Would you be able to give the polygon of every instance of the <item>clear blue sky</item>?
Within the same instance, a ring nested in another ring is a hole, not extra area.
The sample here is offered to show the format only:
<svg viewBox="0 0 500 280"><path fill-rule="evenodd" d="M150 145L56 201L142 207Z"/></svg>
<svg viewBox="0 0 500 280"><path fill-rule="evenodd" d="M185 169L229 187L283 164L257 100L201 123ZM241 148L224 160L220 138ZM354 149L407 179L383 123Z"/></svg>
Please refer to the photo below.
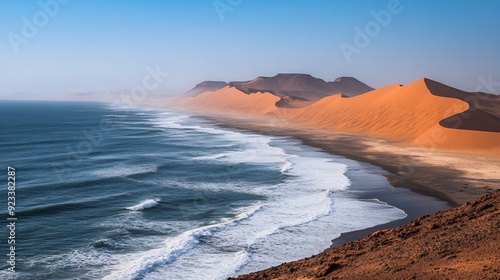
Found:
<svg viewBox="0 0 500 280"><path fill-rule="evenodd" d="M43 9L39 3L53 3L57 0L30 1L0 0L0 94L23 92L45 94L52 93L128 89L140 84L146 67L159 65L161 70L171 74L159 89L184 92L202 80L247 80L259 76L272 76L278 73L307 73L326 80L332 80L339 76L353 76L374 87L397 83L406 84L425 76L467 90L475 90L480 83L478 77L492 75L494 81L500 81L500 1L420 0L400 0L400 12L392 15L389 23L377 30L373 28L369 44L363 46L347 61L340 47L343 42L354 46L355 28L365 29L374 19L371 11L387 10L390 0L284 1L235 0L105 1L73 0L58 6L58 11L44 24ZM23 35L24 17L31 23L38 19L40 27L35 34L27 33L29 38ZM220 16L214 5L214 1L223 9L224 5L236 4ZM12 43L14 38L18 49L16 53Z"/></svg>

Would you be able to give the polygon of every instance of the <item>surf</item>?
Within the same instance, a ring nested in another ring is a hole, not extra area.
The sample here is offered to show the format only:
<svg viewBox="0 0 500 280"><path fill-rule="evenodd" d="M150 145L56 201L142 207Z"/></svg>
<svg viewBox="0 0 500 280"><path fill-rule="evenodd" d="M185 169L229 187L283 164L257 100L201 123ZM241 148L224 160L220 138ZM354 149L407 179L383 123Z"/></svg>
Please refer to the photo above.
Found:
<svg viewBox="0 0 500 280"><path fill-rule="evenodd" d="M127 210L134 211L141 211L145 209L152 208L158 206L158 204L159 200L149 199L146 200L136 205L128 207L126 207Z"/></svg>

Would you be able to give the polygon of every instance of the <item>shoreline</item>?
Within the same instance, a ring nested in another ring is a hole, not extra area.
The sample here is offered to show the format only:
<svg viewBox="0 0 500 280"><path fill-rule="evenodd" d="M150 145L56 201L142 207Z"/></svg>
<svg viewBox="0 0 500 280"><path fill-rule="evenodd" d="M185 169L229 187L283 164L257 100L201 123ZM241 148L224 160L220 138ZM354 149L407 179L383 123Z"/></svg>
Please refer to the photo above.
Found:
<svg viewBox="0 0 500 280"><path fill-rule="evenodd" d="M331 240L330 248L339 246L352 241L358 240L379 230L393 228L407 224L420 217L447 210L500 188L500 179L489 180L466 177L461 170L454 170L453 168L437 167L425 162L417 162L411 161L422 155L409 155L393 153L386 151L372 151L368 149L380 143L391 146L388 141L355 135L326 131L310 128L294 127L269 125L269 120L263 124L259 123L260 118L236 117L218 114L205 114L189 111L195 117L207 119L217 126L247 130L271 136L288 136L299 140L305 145L318 148L337 159L360 162L366 168L375 167L381 169L378 173L385 177L389 185L395 188L395 191L366 189L362 194L356 194L358 199L379 199L388 204L402 210L407 214L406 218L364 229L343 233L338 237ZM467 155L444 152L434 152L422 151L426 156L443 153L451 157L460 159ZM405 162L412 162L411 168L415 170L409 174L403 174ZM345 175L354 182L356 177L349 168ZM493 158L493 167L500 162ZM450 191L443 191L443 187L449 187ZM412 148L404 148L393 146L403 150ZM483 160L475 159L473 155L470 160Z"/></svg>
<svg viewBox="0 0 500 280"><path fill-rule="evenodd" d="M481 155L425 149L417 147L403 147L389 141L366 136L335 132L299 126L291 127L287 124L275 124L267 118L249 116L231 116L223 114L215 114L203 112L183 111L189 113L196 117L208 120L221 127L233 128L257 132L264 135L293 137L299 140L305 145L318 148L329 154L366 163L382 168L389 184L395 187L409 189L417 193L433 197L448 202L452 207L457 206L484 195L500 189L500 158L493 158L486 155Z"/></svg>
<svg viewBox="0 0 500 280"><path fill-rule="evenodd" d="M367 201L384 204L397 208L405 212L406 217L370 227L352 231L341 232L339 237L332 238L330 247L334 247L340 245L362 238L378 230L392 228L409 223L413 220L425 215L430 215L440 211L446 211L454 206L446 201L436 197L418 193L406 188L392 186L388 181L385 172L381 167L368 163L359 161L331 153L319 148L308 145L294 137L288 136L277 136L291 138L298 141L308 149L318 150L336 163L344 164L346 168L345 176L349 179L350 183L348 189L340 192L346 196L361 201Z"/></svg>
<svg viewBox="0 0 500 280"><path fill-rule="evenodd" d="M341 233L340 236L331 240L330 248L336 247L352 241L358 240L379 230L394 228L408 223L422 216L437 213L435 212L445 211L454 207L451 203L436 197L415 192L410 189L402 187L394 187L388 182L385 183L392 188L385 186L379 186L368 181L364 178L366 172L373 172L380 176L385 177L383 168L371 164L351 159L337 159L341 156L329 154L337 161L348 165L348 169L345 175L351 180L351 188L356 191L362 186L361 192L352 195L360 200L372 200L376 199L382 202L402 210L407 214L406 218L394 220L390 222L363 229ZM353 161L361 166L352 168Z"/></svg>

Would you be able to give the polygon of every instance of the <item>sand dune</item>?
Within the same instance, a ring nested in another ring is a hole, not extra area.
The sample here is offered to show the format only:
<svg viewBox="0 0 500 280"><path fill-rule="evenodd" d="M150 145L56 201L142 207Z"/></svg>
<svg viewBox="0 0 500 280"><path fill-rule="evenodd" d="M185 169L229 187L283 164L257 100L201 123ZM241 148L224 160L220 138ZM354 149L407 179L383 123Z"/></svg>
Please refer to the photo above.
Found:
<svg viewBox="0 0 500 280"><path fill-rule="evenodd" d="M431 128L445 118L464 111L468 108L468 104L460 100L434 96L427 90L424 80L420 80L407 86L394 85L375 90L366 94L350 98L344 98L338 96L327 97L306 108L295 117L300 120L306 120L311 124L340 129L345 131L392 137L399 139L404 139L417 137Z"/></svg>
<svg viewBox="0 0 500 280"><path fill-rule="evenodd" d="M261 92L248 94L233 87L226 87L217 91L204 93L185 102L189 107L199 110L208 110L243 115L280 115L296 125L310 126L328 130L353 133L384 138L423 148L436 148L456 150L489 150L495 154L500 154L500 118L500 100L494 95L464 92L428 79L422 79L407 86L393 85L374 90L358 96L346 97L339 94L326 97L304 108L279 108L275 106L284 100L270 93Z"/></svg>
<svg viewBox="0 0 500 280"><path fill-rule="evenodd" d="M208 91L216 91L221 89L228 85L235 88L244 93L249 94L260 92L267 92L282 98L275 105L280 108L302 108L308 106L324 97L339 93L345 96L356 96L367 92L374 89L352 77L340 77L331 82L327 82L307 74L278 74L273 77L258 77L249 81L239 82L235 81L227 83L222 81L205 81L196 85L195 87L184 94L187 97L193 97Z"/></svg>
<svg viewBox="0 0 500 280"><path fill-rule="evenodd" d="M425 82L427 87L432 94L439 96L454 98L466 101L469 105L468 110L457 115L448 118L441 121L440 124L445 127L452 128L487 131L496 132L500 132L500 124L498 123L500 118L500 96L483 93L473 93L465 92L455 88L450 87L432 80L426 79Z"/></svg>
<svg viewBox="0 0 500 280"><path fill-rule="evenodd" d="M205 81L198 84L193 88L187 92L186 91L185 96L196 96L202 93L209 91L215 91L223 88L228 85L226 82L222 81Z"/></svg>
<svg viewBox="0 0 500 280"><path fill-rule="evenodd" d="M419 136L414 140L411 143L418 147L434 149L434 148L438 148L452 150L487 150L492 155L500 156L500 133L479 131L475 130L449 129L438 124L433 127Z"/></svg>
<svg viewBox="0 0 500 280"><path fill-rule="evenodd" d="M394 185L409 185L419 191L448 196L454 203L498 187L498 159L500 155L500 97L491 94L465 92L428 79L421 79L409 85L392 85L351 97L345 97L340 94L327 96L305 107L293 106L293 101L309 102L287 96L279 97L263 89L258 93L246 92L230 86L214 92L206 92L198 96L184 99L185 105L193 109L242 116L260 116L257 118L228 118L224 115L212 116L234 120L233 126L282 135L294 135L343 155L350 155L381 166L390 173L387 178ZM352 242L323 252L315 256L239 277L236 279L303 279L402 278L439 278L460 277L466 279L493 279L498 273L497 248L498 206L500 196L498 192L451 210L420 218L407 225L392 229L379 231L359 241ZM335 132L346 132L374 137L362 137L351 134L347 135ZM433 149L453 150L463 153L452 153ZM243 121L252 124L240 126Z"/></svg>
<svg viewBox="0 0 500 280"><path fill-rule="evenodd" d="M233 87L227 86L214 92L209 91L201 94L195 97L186 98L179 104L193 109L206 111L217 112L232 113L240 115L264 115L276 111L276 107L275 105L281 98L270 93L263 93L259 92L251 94L247 94Z"/></svg>
<svg viewBox="0 0 500 280"><path fill-rule="evenodd" d="M430 92L428 84L432 84L432 88L436 91L436 82L426 79L422 79L414 83L406 86L391 86L383 88L358 96L350 98L342 98L338 96L327 97L306 108L294 118L298 120L306 120L309 124L335 130L352 132L394 139L424 148L467 149L487 149L500 150L500 133L490 132L494 127L499 125L499 119L477 107L467 115L461 114L471 109L469 104L459 98L465 99L473 95L443 85L439 86L438 92L445 93L447 97L437 95ZM466 129L456 125L459 129L443 127L440 123L445 119L451 119L452 116L459 125L467 124L468 128L474 127L474 130ZM480 130L486 124L490 124L484 132Z"/></svg>

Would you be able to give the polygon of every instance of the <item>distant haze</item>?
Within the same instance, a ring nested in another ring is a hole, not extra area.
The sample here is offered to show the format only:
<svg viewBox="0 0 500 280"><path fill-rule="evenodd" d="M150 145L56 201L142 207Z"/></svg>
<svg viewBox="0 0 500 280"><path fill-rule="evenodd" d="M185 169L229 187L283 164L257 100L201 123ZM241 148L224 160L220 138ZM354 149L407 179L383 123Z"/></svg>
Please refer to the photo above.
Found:
<svg viewBox="0 0 500 280"><path fill-rule="evenodd" d="M279 73L306 73L327 81L343 76L354 77L375 88L391 84L407 84L425 77L468 91L500 92L500 32L499 1L492 0L476 1L443 0L439 1L380 0L338 1L197 1L193 0L155 1L95 1L28 0L26 1L0 1L0 97L20 92L26 96L129 89L143 85L149 67L169 75L150 88L152 92L181 93L206 80L219 81L247 81L259 76L273 76Z"/></svg>

